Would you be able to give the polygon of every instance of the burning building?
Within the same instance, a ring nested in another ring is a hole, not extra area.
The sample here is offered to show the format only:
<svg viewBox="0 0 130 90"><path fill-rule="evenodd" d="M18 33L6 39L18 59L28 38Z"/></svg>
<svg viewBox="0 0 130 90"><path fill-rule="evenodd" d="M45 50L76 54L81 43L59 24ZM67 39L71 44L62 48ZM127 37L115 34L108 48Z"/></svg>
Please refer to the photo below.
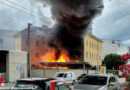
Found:
<svg viewBox="0 0 130 90"><path fill-rule="evenodd" d="M80 58L82 56L83 50L83 38L85 34L90 30L88 29L91 25L92 20L98 15L100 14L103 8L103 4L102 0L42 0L40 1L45 1L49 4L51 5L51 9L53 17L56 22L56 23L53 34L50 38L49 41L49 45L54 48L58 49L58 52L63 51L61 50L66 49L68 52L70 56L70 58L75 59Z"/></svg>
<svg viewBox="0 0 130 90"><path fill-rule="evenodd" d="M39 37L36 32L38 32L39 31L38 29L34 31L35 33L31 32L32 35L31 40L31 56L32 64L38 65L40 61L42 63L41 69L42 68L46 68L46 66L44 65L49 63L45 63L47 62L77 62L81 61L78 59L82 57L80 56L83 56L84 43L83 45L84 40L83 39L87 32L88 32L88 28L91 26L93 18L100 14L103 8L103 4L102 0L42 0L40 1L45 1L49 4L51 5L51 9L53 17L56 23L52 30L40 30L44 33L40 33L40 34L44 34ZM27 50L27 38L23 39L21 39L22 43L26 43L26 46L22 45L22 49L25 50ZM21 32L23 33L22 38L23 38L26 36L27 32ZM43 65L44 62L45 64Z"/></svg>
<svg viewBox="0 0 130 90"><path fill-rule="evenodd" d="M31 55L31 63L32 65L37 67L38 68L46 68L44 67L39 67L39 63L42 62L79 62L79 60L77 59L71 59L69 56L69 54L67 50L65 49L59 50L59 48L55 48L50 46L49 42L49 38L52 33L53 29L48 28L44 26L45 27L36 27L32 26L31 28L30 35L31 38L30 39ZM15 50L22 51L26 51L28 52L29 45L28 36L28 30L27 28L23 30L16 34L15 34L14 38L15 36Z"/></svg>

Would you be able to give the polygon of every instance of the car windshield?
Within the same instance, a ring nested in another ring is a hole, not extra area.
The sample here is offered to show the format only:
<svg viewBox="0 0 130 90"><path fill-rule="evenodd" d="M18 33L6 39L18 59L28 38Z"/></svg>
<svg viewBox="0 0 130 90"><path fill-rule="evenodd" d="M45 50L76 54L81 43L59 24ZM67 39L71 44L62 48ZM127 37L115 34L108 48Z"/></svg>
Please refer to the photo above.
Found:
<svg viewBox="0 0 130 90"><path fill-rule="evenodd" d="M79 83L79 84L83 84L96 85L106 85L107 81L107 77L95 76L84 76L86 77L82 78L80 82Z"/></svg>
<svg viewBox="0 0 130 90"><path fill-rule="evenodd" d="M55 78L56 77L63 77L64 73L56 73L53 77Z"/></svg>
<svg viewBox="0 0 130 90"><path fill-rule="evenodd" d="M36 81L17 81L14 87L14 88L19 89L27 89L31 90L29 89L33 90L31 89L36 90L41 90L45 89L45 85L46 86L44 83Z"/></svg>

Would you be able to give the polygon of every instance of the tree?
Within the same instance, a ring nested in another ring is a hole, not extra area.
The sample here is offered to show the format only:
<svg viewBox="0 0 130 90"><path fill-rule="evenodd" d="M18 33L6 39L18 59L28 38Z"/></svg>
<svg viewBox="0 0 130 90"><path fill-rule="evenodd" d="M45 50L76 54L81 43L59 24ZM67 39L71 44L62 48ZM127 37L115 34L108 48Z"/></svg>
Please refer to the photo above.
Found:
<svg viewBox="0 0 130 90"><path fill-rule="evenodd" d="M124 62L121 62L121 55L115 54L109 54L105 56L104 60L104 64L106 64L107 69L113 69L118 70L119 66L124 64Z"/></svg>

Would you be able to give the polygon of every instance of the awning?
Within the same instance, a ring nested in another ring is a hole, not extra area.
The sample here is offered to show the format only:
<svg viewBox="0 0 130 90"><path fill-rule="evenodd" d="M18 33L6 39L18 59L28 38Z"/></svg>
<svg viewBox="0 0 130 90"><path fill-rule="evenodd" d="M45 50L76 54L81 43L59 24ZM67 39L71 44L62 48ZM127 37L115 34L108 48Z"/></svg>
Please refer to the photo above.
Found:
<svg viewBox="0 0 130 90"><path fill-rule="evenodd" d="M86 62L40 62L41 65L51 67L68 67L72 69L83 69L84 68L88 69L92 67L93 67L90 63Z"/></svg>

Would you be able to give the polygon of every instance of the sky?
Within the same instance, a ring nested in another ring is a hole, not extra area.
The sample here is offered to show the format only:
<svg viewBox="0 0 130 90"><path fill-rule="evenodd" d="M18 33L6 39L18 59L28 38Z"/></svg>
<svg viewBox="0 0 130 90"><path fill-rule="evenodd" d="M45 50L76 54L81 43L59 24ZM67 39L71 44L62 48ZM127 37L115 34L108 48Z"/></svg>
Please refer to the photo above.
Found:
<svg viewBox="0 0 130 90"><path fill-rule="evenodd" d="M0 29L11 30L18 30L18 31L22 30L27 27L27 23L31 23L35 26L39 26L46 25L50 26L50 27L54 25L54 21L52 18L50 7L49 5L44 5L40 2L37 1L39 0L0 0L0 13L3 13L1 14L0 15ZM130 7L130 0L104 0L104 6L105 6L101 15L97 17L93 20L93 26L92 24L93 30L93 35L101 39L115 40L119 40L123 43L130 46Z"/></svg>

